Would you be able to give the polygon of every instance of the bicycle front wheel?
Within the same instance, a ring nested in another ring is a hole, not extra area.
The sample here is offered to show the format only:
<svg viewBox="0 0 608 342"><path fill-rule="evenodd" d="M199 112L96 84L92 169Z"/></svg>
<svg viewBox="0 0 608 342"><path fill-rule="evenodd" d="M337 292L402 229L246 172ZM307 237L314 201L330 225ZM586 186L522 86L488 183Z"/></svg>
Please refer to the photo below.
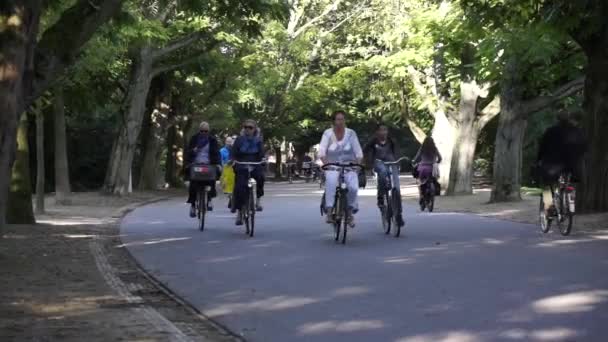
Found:
<svg viewBox="0 0 608 342"><path fill-rule="evenodd" d="M560 233L564 236L569 235L571 231L573 222L573 213L570 211L568 194L562 192L560 199L560 209L562 214L560 226Z"/></svg>
<svg viewBox="0 0 608 342"><path fill-rule="evenodd" d="M386 195L382 196L384 197L384 201L386 205L380 207L382 224L383 228L385 234L390 234L391 230L391 222L392 224L391 215L391 205L390 198L387 193Z"/></svg>
<svg viewBox="0 0 608 342"><path fill-rule="evenodd" d="M205 219L207 208L207 194L205 190L204 189L198 192L198 199L197 201L198 205L198 209L199 227L200 231L203 231L205 227Z"/></svg>
<svg viewBox="0 0 608 342"><path fill-rule="evenodd" d="M404 225L402 216L401 196L398 190L393 188L391 196L392 203L391 207L392 211L392 216L395 227L394 232L395 238L400 236L402 226Z"/></svg>
<svg viewBox="0 0 608 342"><path fill-rule="evenodd" d="M254 197L253 191L250 191L249 196L249 200L248 209L249 213L248 214L248 218L249 236L253 238L255 226L255 213L256 211Z"/></svg>

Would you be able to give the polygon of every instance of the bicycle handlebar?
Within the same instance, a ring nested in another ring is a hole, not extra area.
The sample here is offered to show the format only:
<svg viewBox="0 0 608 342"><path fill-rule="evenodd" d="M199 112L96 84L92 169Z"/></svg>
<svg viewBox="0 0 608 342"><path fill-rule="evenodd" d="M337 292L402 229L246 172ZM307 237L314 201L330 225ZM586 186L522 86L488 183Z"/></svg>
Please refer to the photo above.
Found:
<svg viewBox="0 0 608 342"><path fill-rule="evenodd" d="M390 162L379 160L381 159L377 159L375 160L384 163L386 165L394 165L399 164L404 160L410 160L410 158L404 156L395 161Z"/></svg>
<svg viewBox="0 0 608 342"><path fill-rule="evenodd" d="M332 167L332 166L341 168L356 167L361 169L365 169L365 166L361 165L362 164L350 163L346 164L338 163L329 163L322 166L321 169L326 170L328 169L326 168Z"/></svg>
<svg viewBox="0 0 608 342"><path fill-rule="evenodd" d="M266 164L266 160L263 160L259 162L246 162L234 161L235 164L246 165L261 165Z"/></svg>

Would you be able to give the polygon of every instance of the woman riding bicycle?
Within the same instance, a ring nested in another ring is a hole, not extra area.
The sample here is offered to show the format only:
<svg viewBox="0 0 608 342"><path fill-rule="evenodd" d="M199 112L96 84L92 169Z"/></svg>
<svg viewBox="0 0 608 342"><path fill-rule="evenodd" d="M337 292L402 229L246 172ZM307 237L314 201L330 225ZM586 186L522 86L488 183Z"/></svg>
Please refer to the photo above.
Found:
<svg viewBox="0 0 608 342"><path fill-rule="evenodd" d="M362 162L363 154L357 135L355 131L346 127L345 111L337 111L333 113L333 127L326 130L322 137L319 148L319 156L324 164L333 163L338 163L347 164L351 163L358 164ZM354 227L354 218L353 214L358 210L358 205L357 201L359 184L358 177L358 169L346 169L345 180L348 188L347 205L347 222L350 227ZM325 171L325 194L326 212L331 213L334 202L340 174L339 170L332 170ZM327 219L327 223L333 223L333 219L332 215L326 215Z"/></svg>
<svg viewBox="0 0 608 342"><path fill-rule="evenodd" d="M261 162L264 157L263 143L261 133L254 120L250 119L243 122L243 129L240 136L236 140L232 148L233 156L234 160L238 162ZM232 212L240 211L247 198L248 190L248 166L235 164L236 179L233 197L233 203ZM256 210L262 211L261 198L264 194L264 182L265 180L262 166L258 165L253 167L251 175L256 181L257 185L257 197L258 197ZM238 213L236 219L236 225L243 225L240 213Z"/></svg>
<svg viewBox="0 0 608 342"><path fill-rule="evenodd" d="M421 183L419 187L420 199L421 203L423 200L423 186L425 186L429 180L436 184L437 181L434 174L433 175L434 164L441 162L442 158L434 142L433 138L429 137L426 137L412 162L417 165L416 166L417 173Z"/></svg>
<svg viewBox="0 0 608 342"><path fill-rule="evenodd" d="M207 122L202 122L199 127L199 132L191 138L185 156L185 164L189 166L193 164L220 165L220 155L218 142L215 137L209 135L210 127ZM202 187L209 186L210 190L208 194L209 198L207 204L209 211L213 210L211 199L217 196L215 184L215 181L190 181L189 188L189 194L187 203L191 204L190 213L190 217L196 217L196 211L195 206L197 191ZM190 175L189 168L185 169L185 178L188 179Z"/></svg>

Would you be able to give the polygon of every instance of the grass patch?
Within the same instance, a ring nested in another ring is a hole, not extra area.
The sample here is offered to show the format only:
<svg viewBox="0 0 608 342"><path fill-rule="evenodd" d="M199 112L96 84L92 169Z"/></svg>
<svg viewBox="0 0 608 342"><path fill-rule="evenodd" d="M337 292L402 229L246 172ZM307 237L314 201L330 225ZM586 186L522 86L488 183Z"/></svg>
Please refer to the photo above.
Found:
<svg viewBox="0 0 608 342"><path fill-rule="evenodd" d="M542 193L542 189L533 187L522 187L521 190L522 195L533 196L537 195L538 196Z"/></svg>

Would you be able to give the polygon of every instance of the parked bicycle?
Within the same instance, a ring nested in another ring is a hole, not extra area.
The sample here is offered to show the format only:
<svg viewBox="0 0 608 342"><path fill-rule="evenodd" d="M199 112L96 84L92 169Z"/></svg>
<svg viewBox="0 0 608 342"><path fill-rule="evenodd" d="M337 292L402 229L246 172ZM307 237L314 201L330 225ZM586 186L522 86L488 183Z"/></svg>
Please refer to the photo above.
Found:
<svg viewBox="0 0 608 342"><path fill-rule="evenodd" d="M565 236L569 235L571 231L575 212L575 188L571 181L571 175L567 173L562 173L558 179L557 186L551 184L550 188L553 204L549 211L549 215L545 210L545 205L543 197L541 192L540 199L539 214L541 231L544 233L548 233L554 220L555 221L561 234Z"/></svg>
<svg viewBox="0 0 608 342"><path fill-rule="evenodd" d="M331 168L339 169L339 174L338 183L334 200L334 204L332 208L332 212L328 213L326 211L325 193L323 195L321 205L321 215L332 215L335 234L335 241L339 241L341 238L341 243L345 245L346 241L348 228L347 211L347 202L348 188L345 179L345 170L352 168L364 169L363 165L351 163L347 164L335 163L330 163L323 166L322 169L326 171Z"/></svg>
<svg viewBox="0 0 608 342"><path fill-rule="evenodd" d="M394 174L399 175L400 167L400 163L404 160L410 160L406 157L404 157L392 162L388 162L376 159L376 161L384 164L387 170L384 189L377 189L381 192L381 196L384 198L383 205L378 206L381 214L382 225L386 235L391 233L392 226L394 223L394 237L400 237L401 229L405 224L402 215L402 207L400 190L393 181Z"/></svg>
<svg viewBox="0 0 608 342"><path fill-rule="evenodd" d="M257 199L256 189L257 183L251 174L255 166L263 165L267 161L255 162L243 162L235 161L234 163L238 165L245 165L248 173L248 181L247 185L248 193L245 201L243 205L240 209L241 220L245 223L246 230L246 234L253 238L255 226L255 217L258 197Z"/></svg>

